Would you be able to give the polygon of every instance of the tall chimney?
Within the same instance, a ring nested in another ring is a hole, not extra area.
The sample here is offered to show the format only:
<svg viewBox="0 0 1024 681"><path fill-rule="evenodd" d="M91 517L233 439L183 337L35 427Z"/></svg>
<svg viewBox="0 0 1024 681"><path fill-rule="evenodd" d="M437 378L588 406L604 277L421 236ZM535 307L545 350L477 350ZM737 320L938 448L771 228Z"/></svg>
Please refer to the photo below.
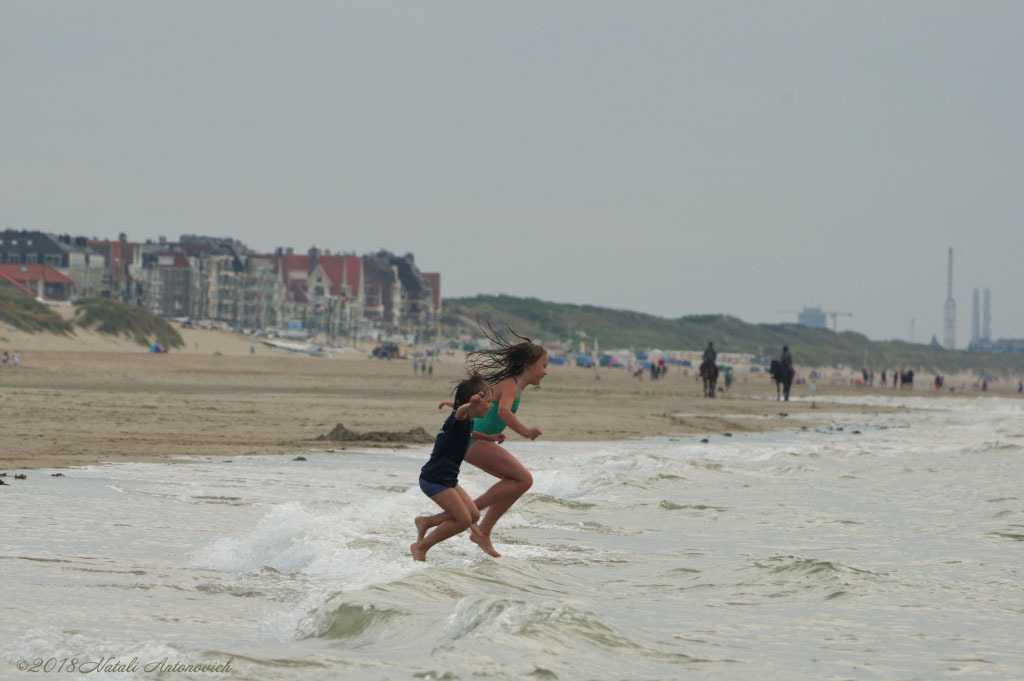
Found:
<svg viewBox="0 0 1024 681"><path fill-rule="evenodd" d="M987 341L991 341L991 289L985 288L983 296L982 329L982 338Z"/></svg>
<svg viewBox="0 0 1024 681"><path fill-rule="evenodd" d="M972 305L972 322L971 343L977 342L980 338L980 307L979 288L973 288Z"/></svg>
<svg viewBox="0 0 1024 681"><path fill-rule="evenodd" d="M944 307L944 329L943 344L946 349L951 350L956 350L955 334L956 320L956 305L953 296L953 248L950 246L948 258L948 270L947 297Z"/></svg>

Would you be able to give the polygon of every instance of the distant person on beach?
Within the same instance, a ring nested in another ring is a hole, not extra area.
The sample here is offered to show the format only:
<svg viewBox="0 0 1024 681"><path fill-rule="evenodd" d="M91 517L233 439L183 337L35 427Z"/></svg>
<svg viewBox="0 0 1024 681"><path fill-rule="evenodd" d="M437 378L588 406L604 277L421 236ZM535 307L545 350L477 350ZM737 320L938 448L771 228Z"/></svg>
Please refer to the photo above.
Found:
<svg viewBox="0 0 1024 681"><path fill-rule="evenodd" d="M713 346L713 342L709 342L706 348L703 353L703 361L707 363L716 363L717 353Z"/></svg>
<svg viewBox="0 0 1024 681"><path fill-rule="evenodd" d="M1018 392L1019 394L1024 393L1024 381L1019 381L1018 386Z"/></svg>
<svg viewBox="0 0 1024 681"><path fill-rule="evenodd" d="M484 417L475 420L474 431L494 436L501 435L506 427L529 440L534 440L543 433L538 429L525 426L516 415L524 388L533 385L538 386L547 373L548 356L543 347L509 330L520 342L513 344L496 334L486 336L497 348L470 353L471 369L483 375L493 389L493 404ZM496 557L501 556L493 547L490 536L496 523L508 510L533 484L533 478L527 469L497 441L473 438L466 453L465 461L498 478L498 482L475 500L476 508L486 512L479 524L480 535L471 535L471 539L490 555ZM447 512L432 516L416 518L416 526L421 533L449 519Z"/></svg>
<svg viewBox="0 0 1024 681"><path fill-rule="evenodd" d="M18 366L20 363L20 358L19 353L16 349L13 353L12 362L14 366Z"/></svg>
<svg viewBox="0 0 1024 681"><path fill-rule="evenodd" d="M782 385L784 401L788 401L792 382L795 375L792 358L788 346L783 346L781 356L779 360L779 380Z"/></svg>
<svg viewBox="0 0 1024 681"><path fill-rule="evenodd" d="M0 364L5 364L7 363L9 358L8 355L7 351L5 349L0 357Z"/></svg>
<svg viewBox="0 0 1024 681"><path fill-rule="evenodd" d="M458 482L458 475L472 436L497 443L505 440L503 435L491 436L474 432L474 419L484 416L491 406L492 389L481 375L475 373L459 383L454 392L453 409L436 437L430 459L421 469L419 483L421 490L442 508L448 519L440 523L428 535L417 517L416 522L418 532L417 541L409 546L414 560L425 561L427 552L436 544L467 529L471 529L471 536L481 534L476 524L481 514L472 500Z"/></svg>

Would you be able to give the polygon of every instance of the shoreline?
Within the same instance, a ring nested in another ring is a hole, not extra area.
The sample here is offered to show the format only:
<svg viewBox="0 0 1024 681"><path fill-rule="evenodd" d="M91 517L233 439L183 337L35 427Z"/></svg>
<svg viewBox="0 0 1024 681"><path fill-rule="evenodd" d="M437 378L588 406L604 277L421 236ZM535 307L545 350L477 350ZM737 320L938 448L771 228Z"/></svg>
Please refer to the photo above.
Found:
<svg viewBox="0 0 1024 681"><path fill-rule="evenodd" d="M171 462L182 456L302 455L313 450L404 446L400 443L316 440L340 425L357 433L405 433L421 427L431 439L444 416L436 407L463 373L464 353L452 353L434 364L433 375L413 374L412 361L371 359L356 350L319 358L266 347L244 335L185 329L186 348L156 355L132 343L80 333L73 338L35 338L35 343L4 344L20 350L22 365L0 367L0 472L25 469L56 469L113 462ZM552 365L542 387L526 389L519 416L529 426L541 429L541 441L610 441L720 433L770 432L788 428L827 426L831 414L869 414L899 411L903 408L830 403L822 404L832 395L909 395L889 388L853 388L825 380L818 383L817 405L803 401L777 402L773 382L763 374L739 376L728 392L704 399L699 382L676 367L659 380L638 380L619 369L591 370ZM809 397L808 385L793 386L793 398ZM917 396L947 396L921 387L911 393ZM520 438L512 433L507 442L512 452Z"/></svg>

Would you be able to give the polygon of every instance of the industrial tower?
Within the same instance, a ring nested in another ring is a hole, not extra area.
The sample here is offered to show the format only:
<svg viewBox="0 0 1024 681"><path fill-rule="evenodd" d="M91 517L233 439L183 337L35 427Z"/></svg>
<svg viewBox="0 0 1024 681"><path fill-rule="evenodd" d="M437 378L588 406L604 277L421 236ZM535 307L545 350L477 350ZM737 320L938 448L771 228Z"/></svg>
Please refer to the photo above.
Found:
<svg viewBox="0 0 1024 681"><path fill-rule="evenodd" d="M944 307L944 329L943 344L946 349L955 351L956 304L953 297L953 248L949 247L947 297Z"/></svg>
<svg viewBox="0 0 1024 681"><path fill-rule="evenodd" d="M987 341L991 341L991 289L987 288L984 289L983 306L982 318L981 339Z"/></svg>
<svg viewBox="0 0 1024 681"><path fill-rule="evenodd" d="M971 344L976 343L980 338L980 305L979 288L973 288L972 305L972 323Z"/></svg>

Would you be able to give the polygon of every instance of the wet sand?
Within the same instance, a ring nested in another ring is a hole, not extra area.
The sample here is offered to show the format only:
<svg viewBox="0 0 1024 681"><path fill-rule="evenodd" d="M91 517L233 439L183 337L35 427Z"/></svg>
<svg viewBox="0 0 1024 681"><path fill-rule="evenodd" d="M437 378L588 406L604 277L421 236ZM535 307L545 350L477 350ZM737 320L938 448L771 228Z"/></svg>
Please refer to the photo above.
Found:
<svg viewBox="0 0 1024 681"><path fill-rule="evenodd" d="M20 350L22 365L0 367L0 469L67 467L117 461L166 461L185 456L225 457L270 453L300 453L368 446L402 446L387 442L317 441L340 424L352 432L409 432L419 427L433 434L445 416L436 407L463 373L463 352L441 358L430 377L413 371L411 361L370 359L366 348L320 358L269 348L240 335L225 332L185 330L186 349L157 356L134 344L81 331L75 338L33 337L0 330L3 347ZM526 389L519 415L526 425L543 430L542 440L599 441L824 425L838 408L815 409L807 402L776 402L774 384L762 374L742 377L715 400L702 397L700 384L676 367L660 380L638 380L619 369L590 370L552 365L542 387ZM807 396L807 386L794 386L793 396ZM875 412L876 408L845 406L841 410ZM819 386L819 396L830 393L827 383ZM513 448L519 436L510 433L509 443Z"/></svg>

